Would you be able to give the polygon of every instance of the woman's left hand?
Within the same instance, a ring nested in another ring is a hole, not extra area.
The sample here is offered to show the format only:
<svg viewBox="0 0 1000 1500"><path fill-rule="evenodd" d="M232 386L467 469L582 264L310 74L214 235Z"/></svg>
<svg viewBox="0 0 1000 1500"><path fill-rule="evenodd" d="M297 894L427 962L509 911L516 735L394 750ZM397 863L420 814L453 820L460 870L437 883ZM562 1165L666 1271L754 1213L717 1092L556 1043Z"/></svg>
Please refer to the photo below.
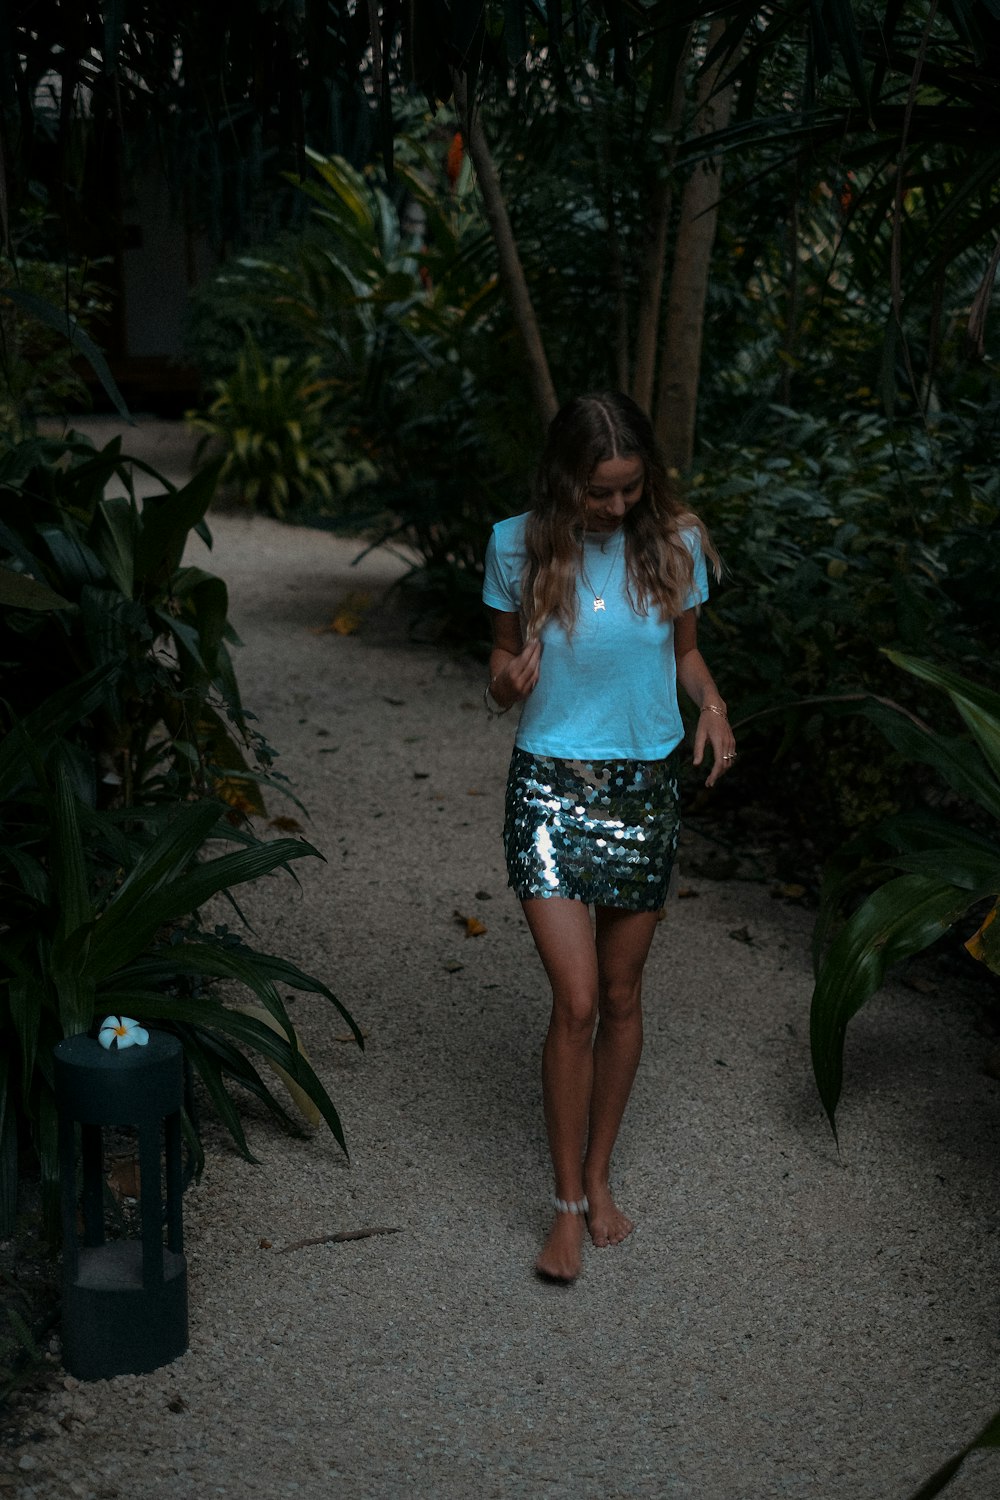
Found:
<svg viewBox="0 0 1000 1500"><path fill-rule="evenodd" d="M702 765L707 745L712 749L712 766L705 783L706 787L712 787L720 777L732 768L737 757L734 736L727 717L704 707L699 716L694 742L693 763L696 767Z"/></svg>

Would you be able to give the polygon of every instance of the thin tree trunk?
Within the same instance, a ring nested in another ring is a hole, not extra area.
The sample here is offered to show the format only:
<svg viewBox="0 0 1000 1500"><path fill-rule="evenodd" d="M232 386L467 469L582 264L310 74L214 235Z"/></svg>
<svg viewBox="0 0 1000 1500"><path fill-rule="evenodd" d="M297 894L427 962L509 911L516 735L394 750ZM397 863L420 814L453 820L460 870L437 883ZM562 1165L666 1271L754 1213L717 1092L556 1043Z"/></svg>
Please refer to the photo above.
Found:
<svg viewBox="0 0 1000 1500"><path fill-rule="evenodd" d="M689 467L693 456L698 384L703 340L705 307L713 246L716 232L722 161L716 157L699 161L684 187L668 299L667 325L661 360L661 372L654 427L669 464L681 470ZM720 58L699 80L694 131L700 136L722 128L729 122L733 101L732 86L716 91L723 70L732 66L732 60ZM718 18L711 24L706 49L710 53L723 34L726 19Z"/></svg>
<svg viewBox="0 0 1000 1500"><path fill-rule="evenodd" d="M800 180L797 172L792 196L788 205L787 238L787 272L788 278L785 296L785 326L782 348L783 357L780 384L780 399L784 405L790 404L793 373L797 355L800 302L799 233L799 202Z"/></svg>
<svg viewBox="0 0 1000 1500"><path fill-rule="evenodd" d="M625 275L614 195L611 155L605 121L598 157L598 168L600 179L600 190L605 202L605 215L607 223L609 274L615 294L614 331L615 377L617 388L622 391L627 390L629 377L629 318Z"/></svg>
<svg viewBox="0 0 1000 1500"><path fill-rule="evenodd" d="M469 98L466 73L452 68L454 95L463 128L463 134L476 174L486 216L490 226L498 254L500 280L524 349L536 408L543 425L547 426L558 409L558 402L530 293L504 199L499 175L483 131L479 114Z"/></svg>
<svg viewBox="0 0 1000 1500"><path fill-rule="evenodd" d="M634 370L630 395L646 413L652 412L662 296L673 196L671 175L683 118L685 70L690 50L690 33L676 64L668 106L667 119L670 141L665 150L658 178L650 194L650 210L639 276Z"/></svg>

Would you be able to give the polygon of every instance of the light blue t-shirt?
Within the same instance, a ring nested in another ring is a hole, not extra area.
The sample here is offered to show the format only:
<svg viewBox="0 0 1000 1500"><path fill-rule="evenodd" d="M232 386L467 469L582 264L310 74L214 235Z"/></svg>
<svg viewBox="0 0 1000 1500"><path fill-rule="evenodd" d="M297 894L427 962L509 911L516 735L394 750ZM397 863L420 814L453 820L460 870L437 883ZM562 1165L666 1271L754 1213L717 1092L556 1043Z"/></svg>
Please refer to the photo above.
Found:
<svg viewBox="0 0 1000 1500"><path fill-rule="evenodd" d="M561 758L654 760L666 757L681 741L684 731L678 705L672 621L662 622L654 605L645 616L634 610L627 594L623 533L608 536L587 535L584 539L584 577L577 578L579 611L573 635L551 618L541 628L542 652L538 685L523 705L516 745L533 753ZM496 523L486 552L483 602L504 612L519 612L521 579L526 559L524 539L527 514ZM694 561L694 584L684 608L692 608L708 598L707 572L698 532L690 529L682 534ZM594 610L595 594L604 599L604 610Z"/></svg>

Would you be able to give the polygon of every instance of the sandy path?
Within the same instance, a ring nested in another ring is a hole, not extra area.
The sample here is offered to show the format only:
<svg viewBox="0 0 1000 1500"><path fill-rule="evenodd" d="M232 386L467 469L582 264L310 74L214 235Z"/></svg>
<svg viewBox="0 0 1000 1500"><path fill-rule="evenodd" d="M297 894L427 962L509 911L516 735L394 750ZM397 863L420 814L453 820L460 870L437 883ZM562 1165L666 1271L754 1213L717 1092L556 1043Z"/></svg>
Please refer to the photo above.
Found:
<svg viewBox="0 0 1000 1500"><path fill-rule="evenodd" d="M753 885L692 881L698 896L673 903L649 961L646 1053L619 1149L616 1187L640 1227L620 1249L587 1252L582 1280L569 1292L536 1283L529 1268L547 1220L548 1175L539 1101L538 1055L547 1012L544 985L503 873L498 826L511 722L486 723L476 666L406 642L392 611L375 611L356 637L312 633L352 589L384 590L397 565L372 558L360 578L348 567L355 548L325 535L219 516L212 566L227 578L244 649L238 663L243 690L312 816L306 832L328 858L299 866L300 890L287 879L265 881L246 903L260 942L328 978L369 1034L365 1055L344 1044L341 1020L323 1004L297 1001L296 1021L342 1113L352 1157L349 1167L326 1134L291 1141L251 1107L251 1136L263 1165L245 1165L214 1130L206 1176L184 1199L191 1282L191 1352L155 1374L54 1390L1 1488L28 1500L230 1497L684 1497L693 1500L900 1500L996 1408L1000 1089L981 1073L981 1046L963 1002L891 988L855 1024L839 1161L812 1090L807 1051L809 916ZM1000 1488L1000 1468L992 1454L970 1462L948 1493L956 1500L985 1500ZM371 1225L399 1227L393 1235L280 1252L293 1241ZM487 934L467 940L454 912L481 918Z"/></svg>

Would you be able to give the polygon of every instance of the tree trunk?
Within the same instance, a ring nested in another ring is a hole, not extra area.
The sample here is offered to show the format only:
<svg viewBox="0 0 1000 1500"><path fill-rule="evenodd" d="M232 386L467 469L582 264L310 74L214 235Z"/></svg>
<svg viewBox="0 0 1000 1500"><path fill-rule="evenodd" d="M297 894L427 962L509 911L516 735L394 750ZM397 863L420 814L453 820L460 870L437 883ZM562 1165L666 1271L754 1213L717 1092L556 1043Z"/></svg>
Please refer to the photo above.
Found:
<svg viewBox="0 0 1000 1500"><path fill-rule="evenodd" d="M604 199L607 234L609 274L615 297L613 337L615 361L615 381L617 389L624 391L628 389L629 377L629 310L624 267L614 194L610 146L605 121L598 158L599 192Z"/></svg>
<svg viewBox="0 0 1000 1500"><path fill-rule="evenodd" d="M646 413L652 413L657 349L659 341L661 306L673 196L672 172L683 115L685 70L690 50L689 39L683 47L674 72L666 116L670 140L664 152L658 178L650 193L650 210L639 276L634 370L631 385L631 396Z"/></svg>
<svg viewBox="0 0 1000 1500"><path fill-rule="evenodd" d="M469 98L466 73L452 68L452 83L466 145L475 170L484 208L497 250L500 280L524 349L536 408L543 426L547 426L558 409L558 402L538 324L513 231L504 200L499 175L482 128L479 114Z"/></svg>
<svg viewBox="0 0 1000 1500"><path fill-rule="evenodd" d="M661 358L659 390L654 425L669 465L680 470L689 468L693 455L697 395L703 338L705 307L713 245L716 231L721 174L721 159L709 157L699 162L684 186L669 293L666 331ZM716 92L722 72L732 66L732 59L720 59L700 77L693 130L699 136L722 128L729 122L733 101L732 85ZM706 45L709 54L721 38L726 24L723 17L712 22Z"/></svg>

